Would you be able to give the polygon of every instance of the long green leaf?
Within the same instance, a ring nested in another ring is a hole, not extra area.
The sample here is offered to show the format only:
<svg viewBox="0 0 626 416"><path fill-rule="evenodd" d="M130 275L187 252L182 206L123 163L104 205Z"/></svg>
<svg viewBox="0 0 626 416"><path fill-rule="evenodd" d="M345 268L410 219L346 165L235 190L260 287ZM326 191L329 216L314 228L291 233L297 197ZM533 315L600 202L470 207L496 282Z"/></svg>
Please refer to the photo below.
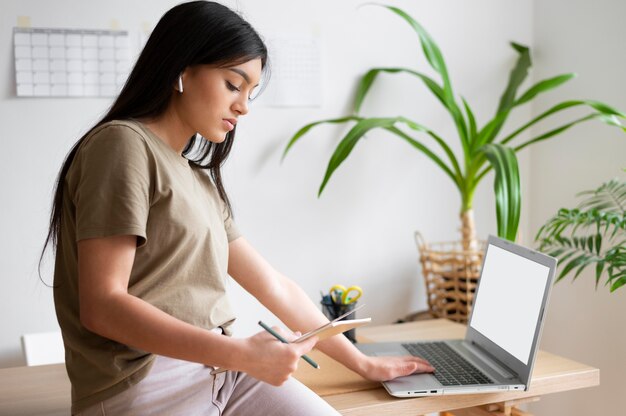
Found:
<svg viewBox="0 0 626 416"><path fill-rule="evenodd" d="M596 263L595 278L595 284L596 290L597 290L605 264L605 260L601 260Z"/></svg>
<svg viewBox="0 0 626 416"><path fill-rule="evenodd" d="M444 89L431 78L419 72L406 68L372 68L360 80L355 97L354 109L354 113L358 114L365 99L373 83L380 73L406 73L415 76L424 82L424 83L451 115L453 120L462 139L464 150L467 148L467 140L464 138L467 133L467 129L461 112L454 100L450 101L446 99Z"/></svg>
<svg viewBox="0 0 626 416"><path fill-rule="evenodd" d="M612 292L625 285L626 283L626 241L621 241L619 244L607 252L606 260L609 262L608 275L609 273L609 281L606 283L611 283L610 291Z"/></svg>
<svg viewBox="0 0 626 416"><path fill-rule="evenodd" d="M496 207L498 230L498 235L511 241L515 241L519 224L520 213L521 209L521 192L518 163L515 153L511 148L498 144L487 144L482 149L495 171L494 189L496 198Z"/></svg>
<svg viewBox="0 0 626 416"><path fill-rule="evenodd" d="M526 147L533 144L550 138L556 136L575 125L586 121L592 119L601 117L598 113L594 113L578 119L540 135L518 145L513 148L515 152L519 152ZM487 166L476 175L474 182L475 184L479 183L486 174L491 170L491 166ZM474 163L475 166L481 166L484 164L483 159L477 158ZM499 144L505 144L512 140L513 136L510 136L504 140Z"/></svg>
<svg viewBox="0 0 626 416"><path fill-rule="evenodd" d="M406 73L418 77L440 101L446 107L446 103L443 88L435 81L426 75L407 68L371 68L360 80L355 97L354 108L354 113L359 114L363 102L372 85L380 73Z"/></svg>
<svg viewBox="0 0 626 416"><path fill-rule="evenodd" d="M533 99L538 95L542 93L553 89L563 84L576 76L577 75L573 73L559 75L548 79L546 79L541 81L537 83L530 88L515 101L514 106L517 106L525 103Z"/></svg>
<svg viewBox="0 0 626 416"><path fill-rule="evenodd" d="M470 146L468 139L468 132L462 114L458 105L455 100L453 91L445 61L439 47L430 35L418 22L405 12L397 7L386 5L381 5L393 12L405 20L412 27L419 37L423 52L429 64L442 78L445 106L451 114L454 120L466 154L468 153Z"/></svg>
<svg viewBox="0 0 626 416"><path fill-rule="evenodd" d="M620 277L616 280L615 280L611 286L610 291L613 292L619 288L625 285L626 285L626 273L622 273L621 277Z"/></svg>
<svg viewBox="0 0 626 416"><path fill-rule="evenodd" d="M583 262L581 263L575 273L572 279L572 280L576 280L581 273L589 266L594 263L595 263L595 260L590 258Z"/></svg>
<svg viewBox="0 0 626 416"><path fill-rule="evenodd" d="M556 280L558 282L572 270L576 267L581 265L583 263L589 263L589 257L586 253L582 253L577 257L565 264L565 267L561 271Z"/></svg>
<svg viewBox="0 0 626 416"><path fill-rule="evenodd" d="M623 130L623 127L616 118L626 119L626 115L623 113L601 102L590 100L570 100L559 103L533 119L516 130L501 140L499 143L506 144L518 135L530 127L542 120L554 114L569 108L584 105L588 106L594 109L599 113L608 116L615 116L618 124Z"/></svg>
<svg viewBox="0 0 626 416"><path fill-rule="evenodd" d="M381 5L384 7L395 13L404 19L412 27L419 37L425 57L432 68L441 75L446 93L449 99L453 97L453 96L446 64L445 63L443 56L438 46L427 31L414 19L404 11L396 7L387 5Z"/></svg>
<svg viewBox="0 0 626 416"><path fill-rule="evenodd" d="M520 98L509 104L509 107L499 110L495 117L487 123L483 129L479 133L475 146L481 146L494 140L508 116L513 108L533 99L539 94L557 87L575 76L575 74L564 74L548 79L542 81L536 84L523 94ZM509 141L504 139L501 143L505 144ZM505 96L501 98L504 100ZM501 108L503 104L501 101Z"/></svg>
<svg viewBox="0 0 626 416"><path fill-rule="evenodd" d="M528 71L532 64L529 47L512 42L511 45L519 54L517 61L509 76L509 81L500 101L496 114L510 110L513 106L515 102L515 98L518 89L526 78L528 74Z"/></svg>
<svg viewBox="0 0 626 416"><path fill-rule="evenodd" d="M462 180L462 173L461 168L451 148L447 145L446 141L439 136L431 130L426 127L408 119L404 117L398 117L397 120L405 124L412 129L419 132L425 132L435 140L440 146L446 154L448 158L452 164L456 180L460 184Z"/></svg>
<svg viewBox="0 0 626 416"><path fill-rule="evenodd" d="M440 167L452 180L460 191L462 188L462 179L457 175L434 153L428 148L421 143L412 138L405 133L395 127L384 128L402 138L410 144L416 148L421 151Z"/></svg>
<svg viewBox="0 0 626 416"><path fill-rule="evenodd" d="M478 134L477 129L477 125L476 120L474 114L471 109L471 108L467 102L463 97L462 100L468 120L469 129L468 136L468 141L471 143Z"/></svg>
<svg viewBox="0 0 626 416"><path fill-rule="evenodd" d="M417 147L421 150L444 170L451 178L457 184L457 179L454 172L433 152L429 148L409 137L393 125L398 122L403 122L412 128L418 130L429 130L404 118L369 118L358 121L339 143L332 156L328 164L326 172L317 196L321 195L329 180L336 169L344 162L360 139L369 131L376 128L384 128L400 136L405 140L410 139L413 145Z"/></svg>
<svg viewBox="0 0 626 416"><path fill-rule="evenodd" d="M518 89L528 75L528 70L532 64L530 56L530 51L528 47L512 42L511 45L519 54L518 59L510 73L508 83L502 95L494 118L480 131L472 148L473 150L477 150L486 144L492 142L499 132L511 111L515 105L515 99Z"/></svg>
<svg viewBox="0 0 626 416"><path fill-rule="evenodd" d="M577 250L571 250L566 254L558 258L560 264L565 264L566 261L574 255L579 253L578 252ZM567 241L569 244L569 239Z"/></svg>
<svg viewBox="0 0 626 416"><path fill-rule="evenodd" d="M598 117L598 113L594 113L578 119L559 127L531 139L519 145L514 147L515 151L517 152L530 145L547 139L553 137L574 126L575 125L586 121Z"/></svg>
<svg viewBox="0 0 626 416"><path fill-rule="evenodd" d="M313 122L306 125L297 131L294 135L290 140L284 150L281 160L283 160L293 145L304 135L312 128L321 124L331 124L344 123L350 121L355 121L362 120L362 117L352 116L342 117L342 118L322 120Z"/></svg>
<svg viewBox="0 0 626 416"><path fill-rule="evenodd" d="M496 136L500 128L508 116L511 110L510 109L500 112L492 119L488 122L485 125L478 133L475 140L472 145L473 152L479 152L479 149L487 143L491 143Z"/></svg>

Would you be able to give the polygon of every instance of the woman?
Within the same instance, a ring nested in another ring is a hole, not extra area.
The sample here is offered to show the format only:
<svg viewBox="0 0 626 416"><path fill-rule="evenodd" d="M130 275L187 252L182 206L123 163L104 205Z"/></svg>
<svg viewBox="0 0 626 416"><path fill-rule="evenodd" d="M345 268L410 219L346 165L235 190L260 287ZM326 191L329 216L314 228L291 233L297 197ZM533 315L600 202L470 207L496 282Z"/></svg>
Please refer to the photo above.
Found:
<svg viewBox="0 0 626 416"><path fill-rule="evenodd" d="M316 346L316 339L296 344L282 344L265 331L244 339L231 338L230 326L234 319L226 297L224 282L227 273L290 327L306 331L327 321L299 287L271 267L239 233L232 220L230 206L219 171L231 148L238 120L248 112L248 99L259 83L267 62L267 49L254 29L230 9L212 2L198 1L175 6L161 18L116 101L102 120L75 144L59 173L48 238L56 247L54 301L66 348L66 367L72 383L72 413L85 415L166 414L279 414L317 415L336 414L324 401L291 377L301 356ZM333 337L318 344L317 348L368 379L383 380L420 371L433 371L427 363L417 358L377 358L364 356L344 337ZM229 369L226 373L210 374L215 367ZM290 340L294 334L282 332Z"/></svg>

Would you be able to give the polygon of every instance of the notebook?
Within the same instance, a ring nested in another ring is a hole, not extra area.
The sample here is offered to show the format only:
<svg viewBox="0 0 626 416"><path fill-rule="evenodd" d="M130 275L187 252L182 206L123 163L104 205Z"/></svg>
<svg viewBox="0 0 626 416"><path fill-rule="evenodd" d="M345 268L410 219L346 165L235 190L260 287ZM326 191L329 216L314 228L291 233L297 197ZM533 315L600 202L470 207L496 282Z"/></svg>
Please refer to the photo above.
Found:
<svg viewBox="0 0 626 416"><path fill-rule="evenodd" d="M461 394L528 389L550 292L554 278L557 262L555 258L490 235L486 246L481 275L475 295L472 312L468 324L465 339L421 342L417 340L409 340L405 342L357 344L357 348L366 354L375 356L414 355L427 359L435 369L435 373L415 374L382 383L391 396L408 397L450 394Z"/></svg>

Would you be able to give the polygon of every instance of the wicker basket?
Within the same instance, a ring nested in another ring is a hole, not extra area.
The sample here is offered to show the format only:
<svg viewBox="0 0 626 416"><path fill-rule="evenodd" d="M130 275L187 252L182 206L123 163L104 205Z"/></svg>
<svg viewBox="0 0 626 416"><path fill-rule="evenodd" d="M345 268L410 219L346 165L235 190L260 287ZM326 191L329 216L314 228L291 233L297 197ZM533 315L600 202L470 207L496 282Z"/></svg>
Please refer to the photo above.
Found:
<svg viewBox="0 0 626 416"><path fill-rule="evenodd" d="M419 232L415 232L415 237L419 252L425 284L430 315L436 318L444 318L466 324L471 311L474 295L480 274L483 259L485 242L479 242L477 249L464 250L460 241L454 242L444 242L427 244Z"/></svg>

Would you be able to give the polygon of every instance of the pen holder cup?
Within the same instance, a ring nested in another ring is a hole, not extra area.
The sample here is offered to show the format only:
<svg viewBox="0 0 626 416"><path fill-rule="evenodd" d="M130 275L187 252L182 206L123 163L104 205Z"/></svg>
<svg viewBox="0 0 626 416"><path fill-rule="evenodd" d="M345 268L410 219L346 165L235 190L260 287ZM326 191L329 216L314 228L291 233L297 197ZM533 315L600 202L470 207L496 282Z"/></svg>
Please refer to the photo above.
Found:
<svg viewBox="0 0 626 416"><path fill-rule="evenodd" d="M335 319L341 315L355 309L357 302L353 302L348 304L339 304L332 301L329 296L324 296L321 301L322 310L325 316L330 320ZM351 329L343 333L352 343L356 343L356 329ZM356 319L356 313L352 313L341 319L342 320Z"/></svg>

